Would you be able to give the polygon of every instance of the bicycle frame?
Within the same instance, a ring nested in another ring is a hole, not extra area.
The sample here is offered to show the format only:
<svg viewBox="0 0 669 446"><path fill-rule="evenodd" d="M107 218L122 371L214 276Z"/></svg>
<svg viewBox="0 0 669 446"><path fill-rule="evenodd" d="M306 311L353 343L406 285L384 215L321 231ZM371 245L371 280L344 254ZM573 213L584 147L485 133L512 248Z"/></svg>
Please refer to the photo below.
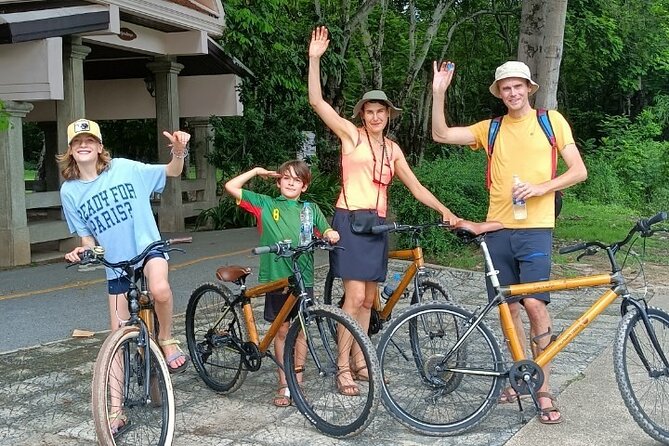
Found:
<svg viewBox="0 0 669 446"><path fill-rule="evenodd" d="M394 307L398 302L409 285L413 280L415 288L418 286L417 279L418 275L424 268L424 261L422 248L419 245L411 249L395 250L388 252L388 258L392 259L413 261L405 271L400 282L385 304L382 307L378 290L375 299L374 308L378 313L382 320L388 320Z"/></svg>
<svg viewBox="0 0 669 446"><path fill-rule="evenodd" d="M304 308L312 302L305 290L302 274L297 264L297 258L292 258L293 268L293 274L289 277L258 285L247 289L244 281L240 280L240 293L224 313L222 313L216 325L226 317L230 310L239 304L241 306L245 324L247 328L250 342L257 346L260 353L274 359L268 350L280 327L283 323L289 320L289 316L295 304L299 302L301 309L298 313L298 318L303 327L306 322L303 315ZM269 292L281 290L289 287L294 291L288 295L287 299L262 339L259 336L256 321L251 303L251 299L264 296ZM311 348L309 339L306 344Z"/></svg>
<svg viewBox="0 0 669 446"><path fill-rule="evenodd" d="M641 313L652 343L664 363L665 367L669 367L669 363L657 340L656 336L648 318L644 306L630 298L625 280L612 252L607 251L612 264L612 273L570 278L501 286L483 235L476 238L484 256L488 275L497 295L487 304L446 356L443 364L457 351L471 333L487 315L494 306L498 307L501 329L514 362L526 359L521 343L512 318L507 297L518 296L553 291L560 291L578 288L588 288L600 286L611 286L608 290L604 291L594 303L585 311L538 355L534 358L534 362L542 368L546 365L587 327L619 296L624 296L621 310L624 314L628 304L637 307ZM502 376L508 372L483 372L483 374ZM636 348L646 367L651 370L642 352ZM448 369L466 373L471 371Z"/></svg>

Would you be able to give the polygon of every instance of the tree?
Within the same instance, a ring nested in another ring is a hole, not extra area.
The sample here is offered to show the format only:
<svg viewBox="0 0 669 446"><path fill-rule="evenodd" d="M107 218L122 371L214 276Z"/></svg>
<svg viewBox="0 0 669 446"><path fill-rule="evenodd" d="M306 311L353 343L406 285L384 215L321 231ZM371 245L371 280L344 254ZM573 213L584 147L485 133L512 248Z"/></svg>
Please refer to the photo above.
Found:
<svg viewBox="0 0 669 446"><path fill-rule="evenodd" d="M563 49L564 32L567 9L567 0L524 0L522 8L521 17L518 50L518 60L525 62L529 67L534 76L536 81L541 87L534 97L534 103L537 108L553 109L557 108L557 93Z"/></svg>

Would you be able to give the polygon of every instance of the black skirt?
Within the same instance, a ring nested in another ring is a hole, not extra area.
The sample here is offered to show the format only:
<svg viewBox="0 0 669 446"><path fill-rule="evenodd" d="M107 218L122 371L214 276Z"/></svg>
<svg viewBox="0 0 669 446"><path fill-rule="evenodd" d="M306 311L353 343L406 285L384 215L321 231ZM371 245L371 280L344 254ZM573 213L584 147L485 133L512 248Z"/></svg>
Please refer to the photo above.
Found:
<svg viewBox="0 0 669 446"><path fill-rule="evenodd" d="M348 280L356 280L370 282L384 282L387 274L388 240L388 233L357 235L350 231L349 210L336 208L331 227L339 233L340 239L337 245L346 248L330 251L330 269L336 277ZM385 218L380 218L379 224L385 224Z"/></svg>

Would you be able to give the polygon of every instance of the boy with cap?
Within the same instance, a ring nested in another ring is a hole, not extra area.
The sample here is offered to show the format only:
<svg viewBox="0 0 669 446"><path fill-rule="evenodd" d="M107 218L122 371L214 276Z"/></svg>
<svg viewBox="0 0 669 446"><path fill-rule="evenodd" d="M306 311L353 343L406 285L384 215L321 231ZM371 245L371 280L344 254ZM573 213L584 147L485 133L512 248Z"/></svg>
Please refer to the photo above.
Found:
<svg viewBox="0 0 669 446"><path fill-rule="evenodd" d="M332 243L339 242L339 233L331 228L318 205L300 200L301 194L307 190L312 178L310 168L304 161L291 160L282 164L276 171L270 171L258 166L227 181L225 185L226 190L236 201L239 206L255 216L261 245L268 245L284 240L291 240L295 245L300 240L301 210L305 205L311 208L314 228ZM275 361L282 366L278 369L279 381L277 393L273 399L273 404L278 407L288 407L292 403L284 371L282 371L285 342L291 320L297 316L298 303L292 309L287 320L280 326L274 340ZM270 255L263 255L260 260L259 274L258 279L261 284L288 277L292 274L291 260ZM275 320L288 297L287 290L268 292L265 298L264 315L265 320L271 323ZM280 194L277 198L244 189L245 184L256 176L275 179ZM313 296L314 264L313 253L301 255L298 261L308 295ZM298 357L296 361L299 370L305 362ZM306 355L306 351L299 353Z"/></svg>
<svg viewBox="0 0 669 446"><path fill-rule="evenodd" d="M96 245L104 246L106 259L112 262L127 260L142 252L151 243L161 239L151 207L150 199L151 193L163 191L167 176L179 177L183 169L184 159L188 153L189 134L181 131L163 133L170 141L172 160L166 165L151 165L121 158L112 159L109 152L103 147L100 127L95 121L80 119L68 125L68 150L57 157L64 180L60 192L63 209L70 231L81 237L83 245L64 255L69 262L78 262L82 252ZM182 352L172 334L173 296L168 280L167 255L157 252L148 256L144 264L144 273L148 281L148 286L155 300L155 309L159 322L158 340L171 373L181 372L187 367L188 357ZM116 270L107 269L111 331L118 330L121 321L128 318L126 295L130 282Z"/></svg>
<svg viewBox="0 0 669 446"><path fill-rule="evenodd" d="M554 131L558 152L567 166L566 172L554 177L552 173L552 147L538 123L536 112L530 104L529 98L540 86L532 80L528 65L518 61L508 61L496 69L495 78L489 89L494 96L502 100L508 111L503 117L492 155L489 160L490 172L489 205L487 220L501 221L505 229L488 234L486 240L501 285L505 285L549 279L551 265L552 232L555 222L554 193L585 180L587 171L576 146L569 125L559 112L550 109L548 115ZM443 62L440 66L434 61L432 132L435 141L447 144L469 145L473 149L488 148L488 136L491 120L484 120L467 127L448 127L445 115L445 95L454 73L455 65L451 62ZM552 340L551 321L546 305L550 302L549 293L541 293L509 302L516 329L524 342L524 332L520 312L522 304L528 315L532 350L535 356L545 349ZM541 411L538 418L543 424L558 424L562 418L549 391L550 363L544 367L545 381L537 393ZM526 219L515 219L512 207L512 198L526 202L527 214ZM499 402L513 402L519 397L511 388L506 388ZM490 282L486 280L489 298L495 297ZM514 175L523 179L514 184Z"/></svg>

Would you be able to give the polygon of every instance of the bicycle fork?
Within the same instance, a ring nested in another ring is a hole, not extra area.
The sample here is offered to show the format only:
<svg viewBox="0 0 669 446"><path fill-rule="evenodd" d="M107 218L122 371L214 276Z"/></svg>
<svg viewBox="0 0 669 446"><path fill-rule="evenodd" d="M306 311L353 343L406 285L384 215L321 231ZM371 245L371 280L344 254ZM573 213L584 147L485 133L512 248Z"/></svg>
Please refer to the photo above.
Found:
<svg viewBox="0 0 669 446"><path fill-rule="evenodd" d="M630 337L633 346L638 356L642 362L650 377L654 378L658 378L662 376L669 376L669 362L662 348L659 343L658 339L647 312L645 302L642 305L639 301L631 299L630 294L625 294L623 304L630 304L634 306L640 315L649 338L653 347L658 354L664 366L664 371L654 371L645 354L642 349L636 333L631 332ZM623 315L627 313L626 308L622 308Z"/></svg>

